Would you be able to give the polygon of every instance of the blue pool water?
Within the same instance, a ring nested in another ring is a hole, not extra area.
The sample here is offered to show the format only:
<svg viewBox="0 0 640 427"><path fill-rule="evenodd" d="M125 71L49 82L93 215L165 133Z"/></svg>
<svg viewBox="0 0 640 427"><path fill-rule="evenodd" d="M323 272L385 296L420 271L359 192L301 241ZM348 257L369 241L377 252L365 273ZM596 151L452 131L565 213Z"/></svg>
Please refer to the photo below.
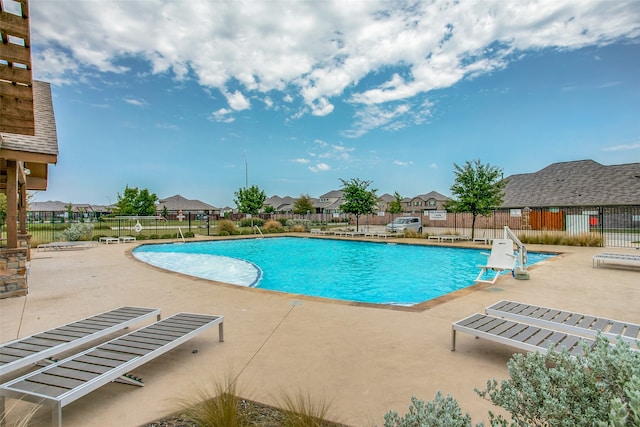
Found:
<svg viewBox="0 0 640 427"><path fill-rule="evenodd" d="M208 279L245 286L334 299L382 304L414 305L472 285L479 271L478 266L487 262L486 250L337 240L279 237L262 239L251 239L148 245L140 246L133 251L134 256L142 261L165 269ZM554 254L528 253L528 266L549 257Z"/></svg>

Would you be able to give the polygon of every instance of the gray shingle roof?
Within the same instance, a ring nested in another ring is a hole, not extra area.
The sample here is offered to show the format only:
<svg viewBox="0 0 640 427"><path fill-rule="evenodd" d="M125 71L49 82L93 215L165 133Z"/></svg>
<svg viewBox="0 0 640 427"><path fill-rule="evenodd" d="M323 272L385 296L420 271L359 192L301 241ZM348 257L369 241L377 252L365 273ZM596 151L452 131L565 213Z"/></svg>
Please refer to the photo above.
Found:
<svg viewBox="0 0 640 427"><path fill-rule="evenodd" d="M161 210L165 207L169 210L199 211L214 210L218 210L213 206L198 200L191 200L187 199L180 195L175 195L168 198L159 200L157 210Z"/></svg>
<svg viewBox="0 0 640 427"><path fill-rule="evenodd" d="M35 134L34 136L5 133L0 134L0 146L2 149L58 156L58 146L56 126L50 85L49 83L38 81L33 81L34 108Z"/></svg>
<svg viewBox="0 0 640 427"><path fill-rule="evenodd" d="M554 163L535 173L521 174L509 176L505 191L503 207L513 208L520 207L610 206L615 205L640 205L640 163L633 163L618 165L603 165L592 160L581 160L568 162Z"/></svg>

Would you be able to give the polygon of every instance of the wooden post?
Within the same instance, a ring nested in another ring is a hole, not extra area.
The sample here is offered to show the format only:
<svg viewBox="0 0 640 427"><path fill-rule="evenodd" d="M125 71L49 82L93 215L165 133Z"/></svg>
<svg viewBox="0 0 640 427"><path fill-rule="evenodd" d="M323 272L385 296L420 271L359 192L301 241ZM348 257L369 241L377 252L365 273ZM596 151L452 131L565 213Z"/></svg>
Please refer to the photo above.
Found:
<svg viewBox="0 0 640 427"><path fill-rule="evenodd" d="M17 172L18 174L17 163L13 160L7 160L7 186L6 190L7 206L7 216L6 220L7 234L7 248L18 248L17 233L17 211L18 203L17 199L18 185Z"/></svg>

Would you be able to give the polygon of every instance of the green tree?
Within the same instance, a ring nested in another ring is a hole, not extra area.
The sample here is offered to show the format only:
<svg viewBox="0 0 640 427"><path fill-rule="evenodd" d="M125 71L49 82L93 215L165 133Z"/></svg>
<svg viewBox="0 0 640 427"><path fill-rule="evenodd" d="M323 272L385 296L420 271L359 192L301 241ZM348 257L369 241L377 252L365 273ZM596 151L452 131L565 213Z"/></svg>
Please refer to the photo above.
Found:
<svg viewBox="0 0 640 427"><path fill-rule="evenodd" d="M500 206L503 200L503 192L506 182L502 177L502 169L486 164L482 164L478 158L472 162L467 161L463 167L454 163L455 171L455 181L451 188L453 198L446 203L445 208L454 212L470 212L472 215L472 240L474 236L476 219L479 214L485 216L490 214L492 210Z"/></svg>
<svg viewBox="0 0 640 427"><path fill-rule="evenodd" d="M264 212L270 214L271 214L275 213L275 209L274 207L270 205L266 205L265 207L264 205Z"/></svg>
<svg viewBox="0 0 640 427"><path fill-rule="evenodd" d="M239 212L247 214L256 215L259 213L263 206L266 199L266 195L257 185L253 185L248 188L241 188L233 194L237 197L234 200L238 208Z"/></svg>
<svg viewBox="0 0 640 427"><path fill-rule="evenodd" d="M158 199L155 193L150 193L148 189L139 190L137 186L132 188L127 185L122 195L118 192L118 199L116 203L116 214L124 216L135 216L133 215L146 216L155 215L156 211L156 206L155 204Z"/></svg>
<svg viewBox="0 0 640 427"><path fill-rule="evenodd" d="M392 220L394 215L399 214L403 212L402 201L402 197L397 191L395 192L394 193L394 200L389 203L388 207L388 211L392 216Z"/></svg>
<svg viewBox="0 0 640 427"><path fill-rule="evenodd" d="M7 201L6 194L1 192L0 193L0 232L5 224L7 215Z"/></svg>
<svg viewBox="0 0 640 427"><path fill-rule="evenodd" d="M293 208L293 213L301 215L305 215L309 212L310 213L314 213L315 209L311 200L310 196L306 194L302 194L294 203Z"/></svg>
<svg viewBox="0 0 640 427"><path fill-rule="evenodd" d="M361 215L372 214L377 202L376 189L369 189L371 181L354 178L348 181L341 179L342 184L343 198L346 201L339 207L343 212L355 215L356 219L356 232L359 228L359 218Z"/></svg>

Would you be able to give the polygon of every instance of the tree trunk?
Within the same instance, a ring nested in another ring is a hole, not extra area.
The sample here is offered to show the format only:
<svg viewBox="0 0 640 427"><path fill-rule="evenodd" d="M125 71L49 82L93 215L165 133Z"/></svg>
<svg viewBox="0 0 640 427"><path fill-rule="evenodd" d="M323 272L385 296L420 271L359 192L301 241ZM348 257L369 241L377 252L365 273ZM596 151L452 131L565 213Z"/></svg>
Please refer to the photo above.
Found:
<svg viewBox="0 0 640 427"><path fill-rule="evenodd" d="M472 229L471 240L472 242L474 238L475 228L475 224L477 216L477 214L473 214L472 219Z"/></svg>

